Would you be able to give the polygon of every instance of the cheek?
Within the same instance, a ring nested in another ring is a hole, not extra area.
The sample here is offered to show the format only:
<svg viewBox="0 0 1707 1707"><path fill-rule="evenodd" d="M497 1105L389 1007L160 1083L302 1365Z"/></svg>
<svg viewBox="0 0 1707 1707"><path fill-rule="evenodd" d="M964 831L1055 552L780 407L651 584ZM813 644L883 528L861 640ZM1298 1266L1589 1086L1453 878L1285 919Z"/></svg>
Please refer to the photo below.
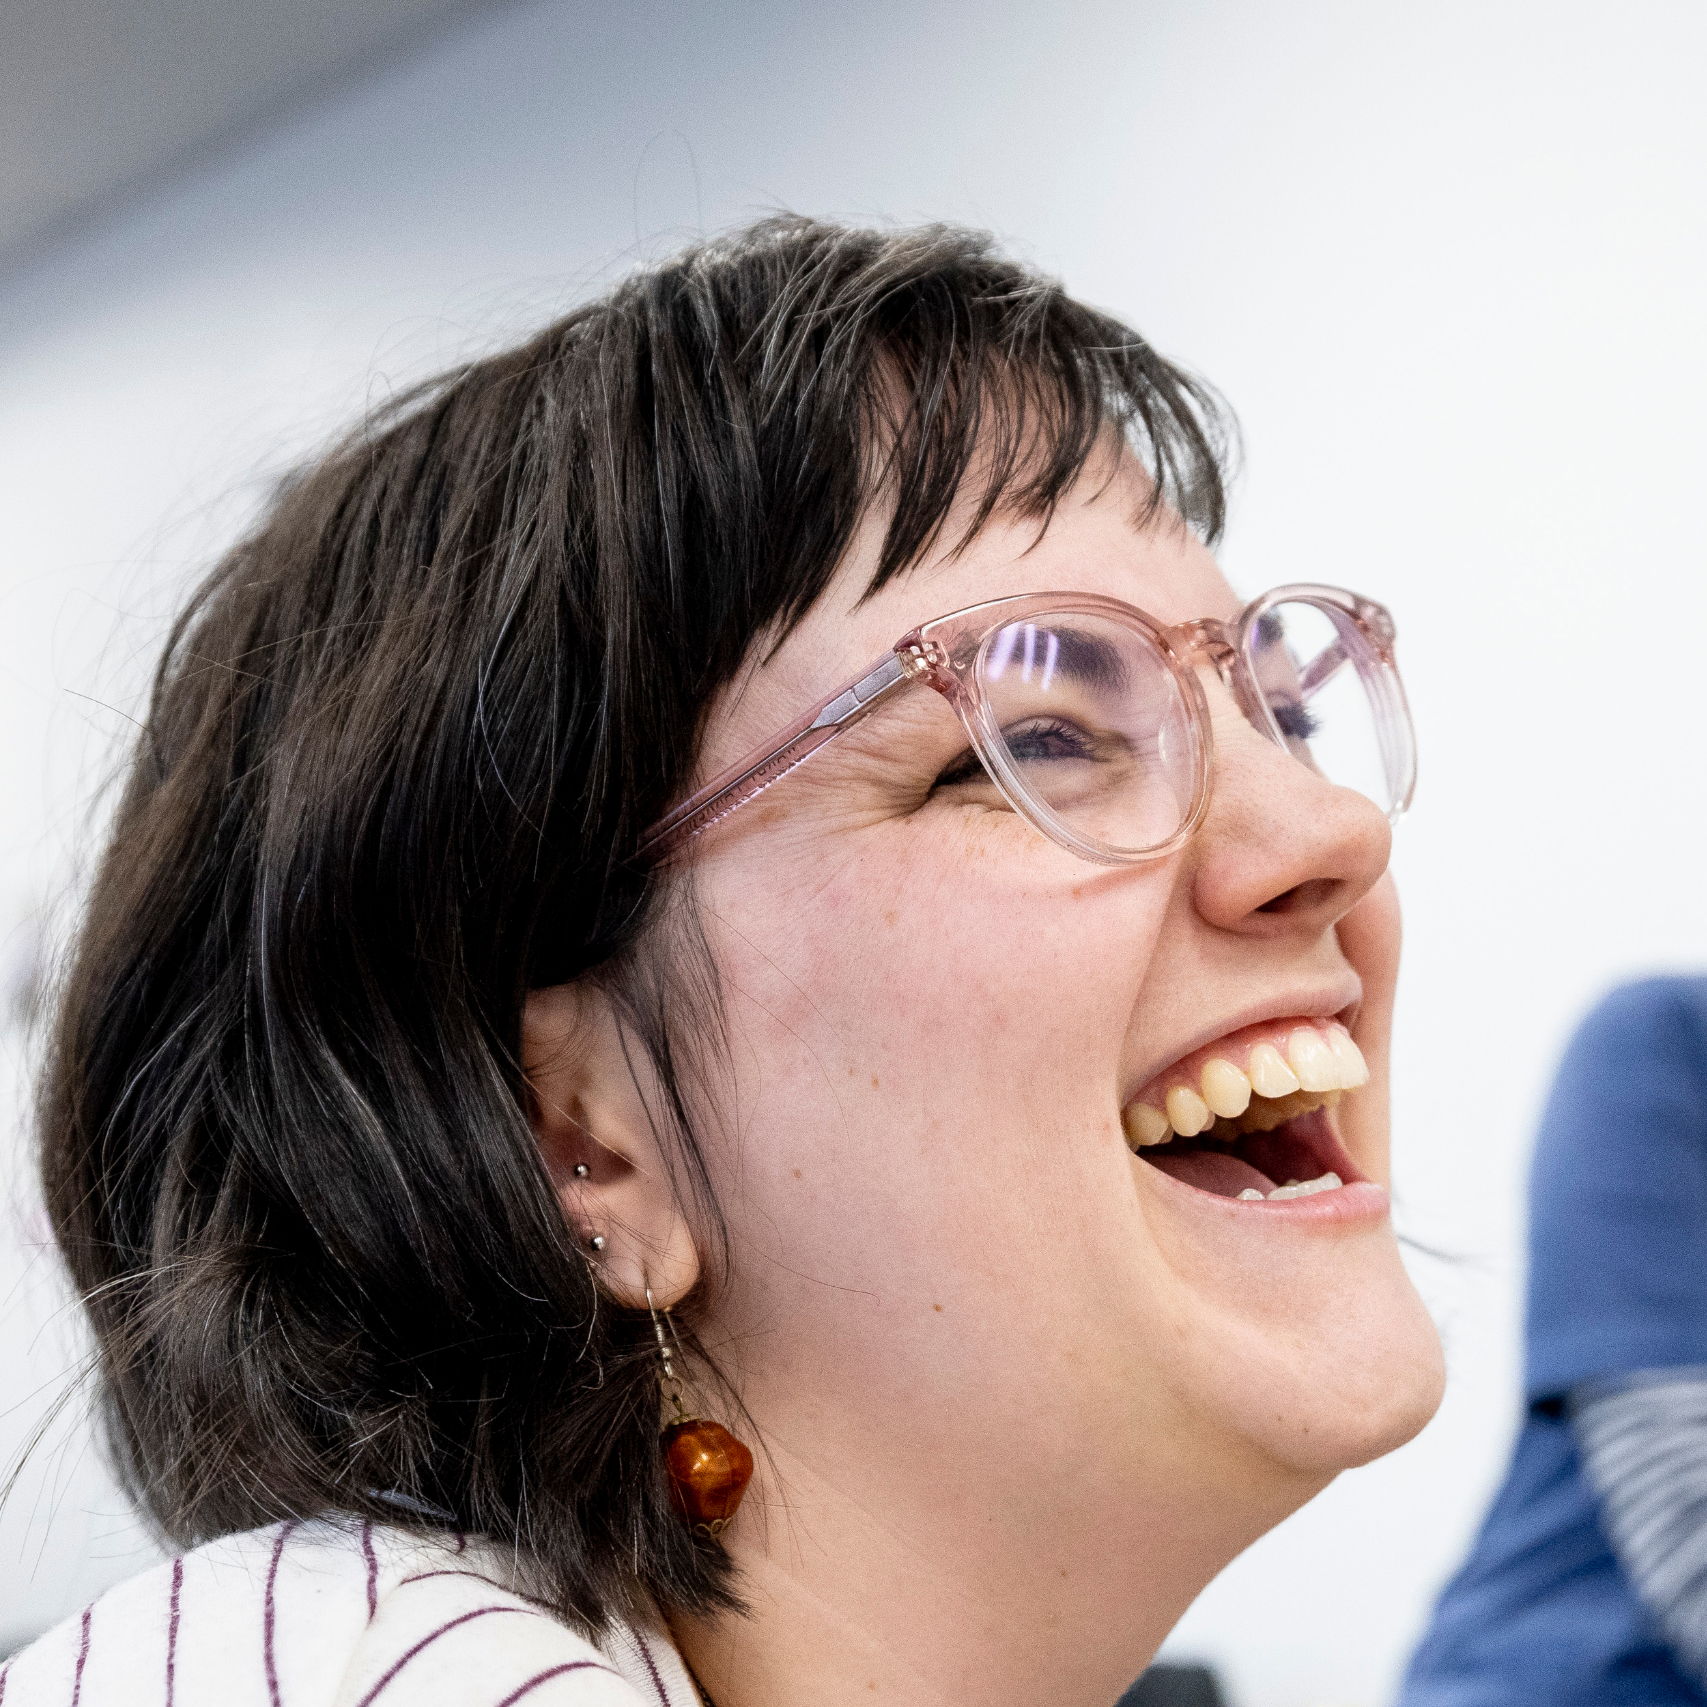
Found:
<svg viewBox="0 0 1707 1707"><path fill-rule="evenodd" d="M941 1263L944 1238L985 1246L1010 1239L1055 1194L1082 1207L1088 1170L1106 1187L1129 1171L1118 1125L1118 1071L1134 1005L1152 954L1166 895L1064 866L1055 849L1016 847L1012 821L985 814L940 830L897 826L836 868L809 873L775 865L767 888L725 894L709 909L738 1053L733 1128L739 1131L743 1194L772 1220L775 1238L870 1253L871 1242L933 1240Z"/></svg>

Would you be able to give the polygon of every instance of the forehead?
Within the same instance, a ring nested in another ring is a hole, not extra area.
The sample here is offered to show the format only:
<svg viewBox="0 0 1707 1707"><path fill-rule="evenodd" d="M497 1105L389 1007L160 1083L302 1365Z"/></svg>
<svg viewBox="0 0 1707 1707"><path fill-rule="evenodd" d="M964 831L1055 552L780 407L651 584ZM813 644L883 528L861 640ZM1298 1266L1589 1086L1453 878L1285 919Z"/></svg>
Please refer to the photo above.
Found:
<svg viewBox="0 0 1707 1707"><path fill-rule="evenodd" d="M961 551L953 549L962 525L951 515L942 542L909 570L869 597L865 597L881 548L885 517L869 516L825 593L775 654L745 671L709 720L702 774L718 769L870 665L914 626L971 605L1003 596L1052 591L1092 592L1134 604L1164 625L1205 617L1233 618L1241 607L1208 549L1168 512L1141 527L1137 520L1149 488L1135 460L1128 459L1114 475L1088 475L1067 493L1045 529L1034 519L995 515Z"/></svg>

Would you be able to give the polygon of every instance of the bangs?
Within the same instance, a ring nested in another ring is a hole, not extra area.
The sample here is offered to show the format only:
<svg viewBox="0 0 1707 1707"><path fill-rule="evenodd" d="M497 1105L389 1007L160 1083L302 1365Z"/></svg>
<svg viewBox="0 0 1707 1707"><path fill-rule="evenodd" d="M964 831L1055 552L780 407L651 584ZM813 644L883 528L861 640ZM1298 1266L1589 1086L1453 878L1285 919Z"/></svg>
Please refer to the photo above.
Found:
<svg viewBox="0 0 1707 1707"><path fill-rule="evenodd" d="M963 548L998 511L1047 521L1057 503L1099 453L1127 446L1150 476L1150 490L1136 521L1145 526L1166 508L1211 544L1225 528L1227 479L1237 451L1236 424L1210 385L1163 359L1139 334L1116 318L1071 299L1059 285L999 255L985 235L942 226L891 234L851 232L781 218L743 235L743 260L749 267L769 243L788 253L794 277L749 336L763 396L813 421L820 445L850 431L866 503L883 502L891 515L866 597L878 591L937 543L957 506L969 516L951 547ZM811 575L781 600L775 614L785 635L823 588ZM708 271L716 268L714 244L702 254ZM843 433L821 432L838 416Z"/></svg>

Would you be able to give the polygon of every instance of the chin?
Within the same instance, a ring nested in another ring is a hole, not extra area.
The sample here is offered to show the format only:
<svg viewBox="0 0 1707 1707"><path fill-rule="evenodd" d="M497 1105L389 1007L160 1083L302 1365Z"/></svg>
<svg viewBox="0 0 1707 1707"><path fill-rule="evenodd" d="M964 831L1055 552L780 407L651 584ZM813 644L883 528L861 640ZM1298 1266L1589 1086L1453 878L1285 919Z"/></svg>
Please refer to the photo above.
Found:
<svg viewBox="0 0 1707 1707"><path fill-rule="evenodd" d="M1354 1308L1317 1314L1277 1345L1265 1332L1270 1354L1253 1356L1238 1394L1227 1394L1235 1428L1257 1453L1289 1472L1324 1484L1340 1471L1368 1463L1413 1439L1436 1413L1444 1393L1445 1365L1438 1332L1393 1250L1381 1276L1367 1278Z"/></svg>
<svg viewBox="0 0 1707 1707"><path fill-rule="evenodd" d="M1382 1222L1323 1246L1314 1240L1292 1245L1280 1262L1272 1250L1234 1275L1200 1268L1173 1295L1169 1318L1185 1331L1174 1338L1168 1382L1182 1406L1186 1454L1227 1497L1254 1496L1267 1508L1263 1487L1287 1510L1311 1496L1341 1471L1367 1463L1411 1440L1435 1414L1444 1391L1444 1361L1437 1331L1405 1271L1389 1224Z"/></svg>

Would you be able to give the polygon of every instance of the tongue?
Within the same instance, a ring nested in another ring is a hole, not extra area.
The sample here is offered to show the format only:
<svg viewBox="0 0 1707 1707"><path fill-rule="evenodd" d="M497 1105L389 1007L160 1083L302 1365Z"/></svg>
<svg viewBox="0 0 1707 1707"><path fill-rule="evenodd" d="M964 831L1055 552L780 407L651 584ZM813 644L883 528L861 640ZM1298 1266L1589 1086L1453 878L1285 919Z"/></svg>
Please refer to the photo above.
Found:
<svg viewBox="0 0 1707 1707"><path fill-rule="evenodd" d="M1170 1155L1150 1154L1144 1158L1163 1171L1191 1186L1222 1197L1237 1198L1242 1190L1254 1188L1266 1195L1275 1188L1275 1182L1255 1167L1226 1151L1200 1150Z"/></svg>

